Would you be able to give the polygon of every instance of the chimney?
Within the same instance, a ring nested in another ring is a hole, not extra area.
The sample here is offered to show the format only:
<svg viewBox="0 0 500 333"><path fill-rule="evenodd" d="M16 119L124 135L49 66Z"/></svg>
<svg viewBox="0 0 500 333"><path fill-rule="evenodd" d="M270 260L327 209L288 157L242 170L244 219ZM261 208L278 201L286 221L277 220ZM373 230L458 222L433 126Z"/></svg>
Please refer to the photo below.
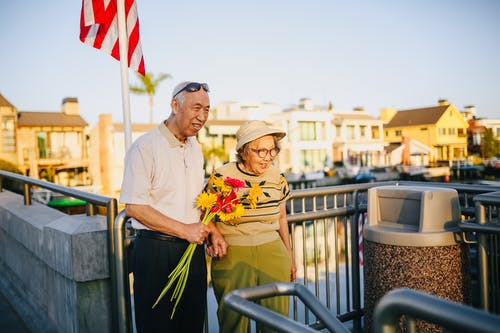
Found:
<svg viewBox="0 0 500 333"><path fill-rule="evenodd" d="M312 99L310 98L301 98L299 101L299 109L308 110L313 110L313 106Z"/></svg>
<svg viewBox="0 0 500 333"><path fill-rule="evenodd" d="M446 99L439 99L438 101L438 105L441 106L448 106L449 104L448 100Z"/></svg>
<svg viewBox="0 0 500 333"><path fill-rule="evenodd" d="M79 106L78 99L75 97L68 97L63 99L62 104L62 113L66 114L67 115L79 115Z"/></svg>
<svg viewBox="0 0 500 333"><path fill-rule="evenodd" d="M379 115L379 119L387 121L390 121L394 116L397 112L396 109L392 108L384 108L380 110Z"/></svg>
<svg viewBox="0 0 500 333"><path fill-rule="evenodd" d="M365 111L364 107L360 106L356 107L352 110L355 112L363 112Z"/></svg>

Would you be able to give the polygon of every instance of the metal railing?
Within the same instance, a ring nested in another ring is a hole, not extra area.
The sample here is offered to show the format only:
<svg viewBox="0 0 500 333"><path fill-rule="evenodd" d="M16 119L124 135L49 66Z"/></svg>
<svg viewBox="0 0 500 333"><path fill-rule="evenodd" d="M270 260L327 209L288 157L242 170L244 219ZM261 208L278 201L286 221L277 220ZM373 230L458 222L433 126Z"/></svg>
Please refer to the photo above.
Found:
<svg viewBox="0 0 500 333"><path fill-rule="evenodd" d="M500 326L500 316L496 316L474 308L410 289L404 288L393 290L383 297L377 305L374 313L375 333L395 333L400 331L400 317L406 315L407 332L416 333L415 319L419 319L436 324L443 328L459 333L477 332L486 333L497 333ZM249 288L235 290L227 294L224 299L228 307L279 332L295 333L318 332L309 327L267 309L253 301L268 297L281 296L297 296L312 311L321 322L326 330L333 333L343 333L350 332L338 319L333 316L325 305L319 302L310 290L299 284L293 283L275 283Z"/></svg>
<svg viewBox="0 0 500 333"><path fill-rule="evenodd" d="M444 183L418 182L394 182L385 182L313 188L292 191L290 199L287 204L292 243L299 271L298 281L341 322L352 325L351 330L360 332L363 313L363 273L362 258L359 251L359 239L362 226L365 222L367 205L366 194L368 189L375 186L394 185L447 187L456 189L459 195L463 218L460 226L468 239L478 243L480 282L485 287L480 296L482 307L498 314L499 290L499 276L498 257L500 247L497 234L499 201L498 194L490 192L500 191L500 187ZM117 215L117 204L116 199L84 192L0 170L0 189L4 178L10 179L22 184L25 205L31 204L32 187L36 186L86 201L87 216L96 214L97 206L105 206L109 232L108 237L110 273L113 295L113 329L118 332L132 332L132 320L127 261L127 252L126 217L123 211ZM312 328L320 328L325 326L315 313L301 304L293 297L292 319Z"/></svg>
<svg viewBox="0 0 500 333"><path fill-rule="evenodd" d="M480 310L424 293L409 289L395 289L384 296L376 306L374 315L375 327L375 333L395 333L399 331L400 319L401 315L406 315L411 320L408 320L407 332L412 333L416 332L414 320L419 319L435 324L447 330L459 333L477 332L486 333L497 333L500 327L500 316L496 316Z"/></svg>
<svg viewBox="0 0 500 333"><path fill-rule="evenodd" d="M367 206L367 192L370 187L388 185L431 186L453 188L458 191L464 221L474 222L474 198L479 195L500 189L490 186L421 182L395 182L385 182L314 188L293 191L287 204L292 243L298 268L298 282L313 293L314 297L322 304L340 321L349 326L352 331L362 331L363 302L362 295L363 285L362 258L359 251L359 243L362 225L365 223ZM120 321L124 327L120 332L129 332L133 324L130 317L128 274L124 270L127 260L117 257L116 264L123 267L116 270L124 272L120 288L123 295L118 301L122 315ZM293 297L292 319L314 329L320 329L325 327L316 314ZM115 235L125 237L124 231L126 218L122 211L118 216L115 225ZM114 244L126 244L126 239ZM115 253L119 254L121 250L117 249ZM121 251L125 256L127 251Z"/></svg>
<svg viewBox="0 0 500 333"><path fill-rule="evenodd" d="M306 306L315 315L325 328L331 332L342 333L348 333L350 332L336 317L332 316L328 309L321 303L317 299L305 286L295 283L274 283L248 288L235 290L229 293L223 298L228 307L244 315L280 332L294 333L311 332L317 332L317 331L289 318L277 313L273 313L261 305L257 304L251 301L268 297L281 296L291 296L298 297Z"/></svg>
<svg viewBox="0 0 500 333"><path fill-rule="evenodd" d="M37 187L50 190L56 193L60 193L73 198L86 201L86 216L92 216L96 215L98 211L97 207L104 207L108 229L108 252L109 270L112 288L112 292L116 291L115 285L117 276L115 270L115 241L117 238L114 233L114 223L117 213L117 200L113 198L85 192L45 181L43 181L3 170L0 170L0 191L3 191L4 185L4 179L8 179L16 184L21 184L22 192L25 205L31 205L32 199L33 187ZM113 303L112 308L113 319L112 323L114 330L119 326L117 310L117 305ZM117 293L113 293L111 298L114 303L118 297Z"/></svg>

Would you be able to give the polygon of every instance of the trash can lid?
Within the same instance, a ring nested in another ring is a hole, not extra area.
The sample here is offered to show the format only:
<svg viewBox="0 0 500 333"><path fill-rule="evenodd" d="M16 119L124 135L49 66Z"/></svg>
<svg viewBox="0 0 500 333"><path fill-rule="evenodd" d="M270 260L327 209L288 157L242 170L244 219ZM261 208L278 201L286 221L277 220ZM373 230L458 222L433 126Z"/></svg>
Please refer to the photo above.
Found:
<svg viewBox="0 0 500 333"><path fill-rule="evenodd" d="M381 186L372 188L368 192L368 220L364 228L364 236L366 240L384 244L406 246L447 246L457 244L458 238L456 234L459 230L456 223L460 220L460 210L458 193L453 189L425 186Z"/></svg>

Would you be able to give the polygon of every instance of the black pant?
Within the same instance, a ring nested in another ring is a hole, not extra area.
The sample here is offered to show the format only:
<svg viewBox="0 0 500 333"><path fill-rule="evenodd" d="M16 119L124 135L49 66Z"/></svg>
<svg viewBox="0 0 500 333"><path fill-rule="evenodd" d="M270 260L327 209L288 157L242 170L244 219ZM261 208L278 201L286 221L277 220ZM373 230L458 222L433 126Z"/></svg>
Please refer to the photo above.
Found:
<svg viewBox="0 0 500 333"><path fill-rule="evenodd" d="M170 320L174 304L170 299L175 286L174 284L156 307L152 309L154 303L167 283L170 272L175 268L188 245L188 242L161 240L142 237L137 237L134 242L134 299L136 328L139 333L163 332L173 333L177 332L182 333L187 332L191 333L202 332L206 312L207 300L207 270L204 250L203 246L198 246L193 256L190 267L188 280L182 297L175 311L174 318Z"/></svg>

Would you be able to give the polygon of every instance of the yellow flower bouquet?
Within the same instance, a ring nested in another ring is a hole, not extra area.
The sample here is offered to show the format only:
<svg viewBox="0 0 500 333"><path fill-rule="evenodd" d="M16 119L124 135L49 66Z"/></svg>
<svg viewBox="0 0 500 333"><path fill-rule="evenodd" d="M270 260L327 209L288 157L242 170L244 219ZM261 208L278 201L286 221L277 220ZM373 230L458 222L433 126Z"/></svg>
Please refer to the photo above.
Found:
<svg viewBox="0 0 500 333"><path fill-rule="evenodd" d="M248 184L252 189L249 193L238 198L236 192L245 186L245 182L227 176L224 180L220 174L212 174L208 181L204 191L198 195L196 202L196 207L200 209L203 213L202 223L206 225L212 220L216 218L221 221L226 222L241 217L244 211L242 201L247 200L252 207L256 205L257 195L261 192L254 185ZM190 264L197 245L194 243L190 243L174 270L169 274L167 284L164 288L152 307L154 308L175 283L175 287L170 301L175 301L174 307L171 316L171 320L175 313L176 308L182 297L188 278Z"/></svg>

